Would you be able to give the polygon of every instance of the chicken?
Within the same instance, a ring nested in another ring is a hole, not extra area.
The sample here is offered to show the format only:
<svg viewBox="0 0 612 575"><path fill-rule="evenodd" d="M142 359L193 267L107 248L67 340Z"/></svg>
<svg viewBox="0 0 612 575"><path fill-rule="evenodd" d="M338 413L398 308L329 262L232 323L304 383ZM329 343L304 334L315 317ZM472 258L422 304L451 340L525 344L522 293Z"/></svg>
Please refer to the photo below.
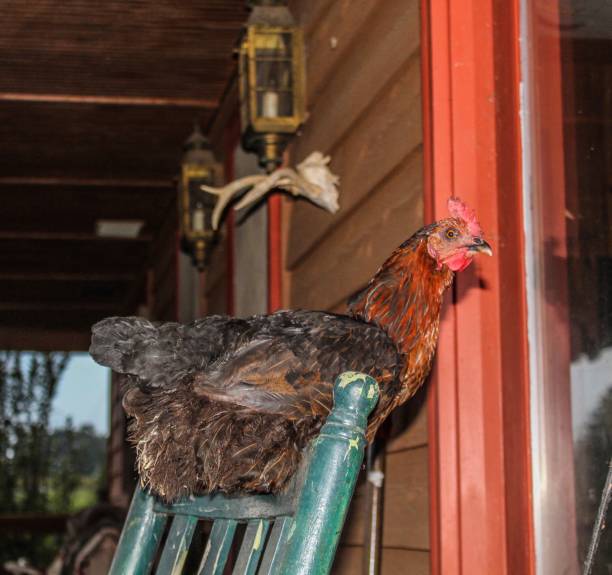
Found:
<svg viewBox="0 0 612 575"><path fill-rule="evenodd" d="M436 347L443 292L452 284L454 272L467 268L476 253L493 254L472 211L456 198L449 200L450 217L420 229L389 257L364 289L349 302L348 316L315 311L285 311L242 319L216 315L197 320L188 325L152 322L141 318L110 317L94 325L90 353L96 361L125 376L124 408L133 418L129 435L136 446L140 480L165 500L209 492L279 492L295 472L306 444L318 433L332 406L332 386L337 375L344 371L363 371L378 380L381 398L369 421L366 438L370 441L393 408L407 401L426 380Z"/></svg>

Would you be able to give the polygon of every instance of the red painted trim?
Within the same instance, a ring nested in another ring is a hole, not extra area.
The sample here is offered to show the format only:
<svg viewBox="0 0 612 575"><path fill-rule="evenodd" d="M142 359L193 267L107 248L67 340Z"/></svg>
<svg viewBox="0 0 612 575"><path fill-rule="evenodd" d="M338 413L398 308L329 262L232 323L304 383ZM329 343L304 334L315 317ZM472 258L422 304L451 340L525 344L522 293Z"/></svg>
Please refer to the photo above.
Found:
<svg viewBox="0 0 612 575"><path fill-rule="evenodd" d="M520 158L519 101L518 0L423 0L423 61L424 127L425 205L427 220L445 217L447 197L455 193L475 208L497 255L492 259L480 259L476 265L458 275L453 295L444 307L438 351L429 402L431 449L431 473L432 573L448 575L528 574L533 572L533 532L530 512L529 393L524 282Z"/></svg>
<svg viewBox="0 0 612 575"><path fill-rule="evenodd" d="M423 141L423 161L424 217L425 221L432 221L434 216L433 195L433 139L431 138L433 117L431 87L431 50L430 35L431 31L430 16L430 7L429 0L422 0L421 5L420 41L421 47L421 94L422 116L422 127L424 136Z"/></svg>
<svg viewBox="0 0 612 575"><path fill-rule="evenodd" d="M268 213L268 312L271 313L282 308L282 227L282 198L280 194L272 194L268 199L267 205Z"/></svg>
<svg viewBox="0 0 612 575"><path fill-rule="evenodd" d="M432 388L429 400L429 426L431 441L431 485L432 573L438 575L442 573L461 574L461 541L458 468L459 451L455 371L456 367L454 333L455 309L447 303L443 312L436 362L432 376ZM449 52L448 7L446 2L432 2L424 0L422 12L425 27L421 36L425 38L426 60L423 64L424 88L431 101L424 104L424 167L426 216L430 222L446 214L445 201L451 194L453 178L452 165L452 126L450 116L451 89L448 65L442 57ZM445 422L447 433L440 429L441 422Z"/></svg>
<svg viewBox="0 0 612 575"><path fill-rule="evenodd" d="M508 573L535 574L535 540L533 506L532 463L530 404L529 343L527 333L527 301L524 256L525 252L523 191L522 187L523 155L520 118L520 84L522 79L520 45L518 40L520 33L520 7L518 1L494 0L495 68L506 73L496 73L496 93L497 105L496 122L498 190L497 195L499 228L500 294L502 401L504 428L504 468L506 511L506 537L508 553Z"/></svg>

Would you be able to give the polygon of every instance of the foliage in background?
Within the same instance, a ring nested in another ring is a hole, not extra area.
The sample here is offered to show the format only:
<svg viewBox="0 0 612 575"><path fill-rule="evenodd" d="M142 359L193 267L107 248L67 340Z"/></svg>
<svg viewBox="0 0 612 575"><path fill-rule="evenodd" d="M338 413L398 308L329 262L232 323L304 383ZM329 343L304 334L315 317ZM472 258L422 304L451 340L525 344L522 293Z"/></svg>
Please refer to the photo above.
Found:
<svg viewBox="0 0 612 575"><path fill-rule="evenodd" d="M61 376L69 360L68 354L55 354L0 352L0 514L49 513L70 513L94 503L101 485L106 439L95 434L94 426L84 425L77 429L68 417L63 428L50 430L51 405ZM4 561L25 557L38 566L46 566L59 547L61 534L53 535L19 533L3 535L0 544L0 566Z"/></svg>
<svg viewBox="0 0 612 575"><path fill-rule="evenodd" d="M603 395L597 407L593 412L583 436L576 443L574 450L576 461L576 500L578 524L577 528L579 555L580 563L584 561L591 538L594 524L608 470L608 463L612 454L612 389ZM604 533L594 561L593 575L609 575L612 571L612 538Z"/></svg>

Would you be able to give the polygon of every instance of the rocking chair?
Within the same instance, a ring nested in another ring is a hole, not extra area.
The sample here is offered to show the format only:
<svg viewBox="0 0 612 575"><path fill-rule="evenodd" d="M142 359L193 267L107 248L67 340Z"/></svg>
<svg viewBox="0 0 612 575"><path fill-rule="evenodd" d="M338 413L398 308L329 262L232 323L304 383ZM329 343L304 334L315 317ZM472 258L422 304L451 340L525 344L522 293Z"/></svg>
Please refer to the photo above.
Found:
<svg viewBox="0 0 612 575"><path fill-rule="evenodd" d="M367 418L378 400L378 384L370 377L360 373L346 372L337 377L334 387L334 407L316 439L312 441L302 469L296 476L286 492L276 495L225 496L218 494L190 498L171 504L165 504L140 488L135 492L111 568L110 575L144 575L150 573L155 563L157 575L182 573L199 520L214 521L196 572L200 575L221 575L229 572L228 560L233 541L240 524L246 524L242 541L231 574L236 575L323 575L329 573L364 454ZM161 554L158 559L158 548L171 519Z"/></svg>

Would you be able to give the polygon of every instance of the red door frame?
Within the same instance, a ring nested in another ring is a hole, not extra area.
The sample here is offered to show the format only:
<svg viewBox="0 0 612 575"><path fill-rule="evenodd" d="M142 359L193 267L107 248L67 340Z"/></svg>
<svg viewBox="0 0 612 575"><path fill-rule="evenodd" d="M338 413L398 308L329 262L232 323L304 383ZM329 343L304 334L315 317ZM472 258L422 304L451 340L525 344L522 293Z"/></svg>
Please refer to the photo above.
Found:
<svg viewBox="0 0 612 575"><path fill-rule="evenodd" d="M422 0L422 26L425 206L427 221L445 216L448 196L457 195L475 208L495 251L495 257L483 259L457 277L455 289L445 308L429 403L432 573L448 575L510 575L534 573L534 546L531 498L531 462L529 420L529 384L525 284L519 100L520 65L518 0Z"/></svg>
<svg viewBox="0 0 612 575"><path fill-rule="evenodd" d="M282 257L282 197L280 193L274 193L269 196L267 201L268 219L268 313L272 313L282 308L283 303L282 298L283 264Z"/></svg>

